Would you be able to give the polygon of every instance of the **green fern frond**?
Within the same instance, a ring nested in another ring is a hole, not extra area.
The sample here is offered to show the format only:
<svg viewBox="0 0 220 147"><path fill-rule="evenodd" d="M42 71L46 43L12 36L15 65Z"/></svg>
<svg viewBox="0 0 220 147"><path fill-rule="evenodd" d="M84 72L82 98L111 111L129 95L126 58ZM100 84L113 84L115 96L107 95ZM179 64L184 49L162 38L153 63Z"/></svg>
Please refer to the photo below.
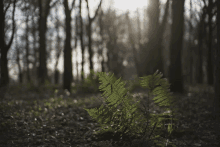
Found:
<svg viewBox="0 0 220 147"><path fill-rule="evenodd" d="M172 96L169 90L169 84L166 79L162 79L162 73L158 74L157 70L153 75L149 75L144 77L141 77L140 84L143 88L147 88L149 91L148 99L150 95L155 97L153 99L155 104L162 108L167 108L165 109L171 111L172 115L164 114L150 114L147 112L141 111L140 107L140 101L135 102L133 96L127 92L129 91L125 88L125 84L120 78L117 80L112 73L107 74L102 72L98 73L99 79L101 84L98 89L103 92L102 96L105 100L102 105L98 108L90 109L85 109L91 117L99 122L101 126L101 130L96 133L102 133L107 131L111 131L122 132L122 136L125 133L137 134L141 134L146 133L146 129L148 131L156 126L156 128L164 128L164 124L167 120L172 122L174 119L170 116L174 115L172 110L170 110L170 107L174 98ZM172 124L167 127L169 133L173 132L172 131Z"/></svg>
<svg viewBox="0 0 220 147"><path fill-rule="evenodd" d="M158 70L152 75L150 75L145 77L141 77L142 80L140 84L143 88L146 88L150 90L151 95L156 96L153 99L155 103L156 104L161 107L170 107L172 103L174 100L173 96L169 89L170 85L167 80L166 78L162 79L160 78L164 75L161 73L158 74Z"/></svg>
<svg viewBox="0 0 220 147"><path fill-rule="evenodd" d="M84 109L87 110L90 116L91 116L99 122L102 126L103 129L107 126L111 126L112 124L116 124L117 121L117 127L113 126L115 130L120 131L124 131L126 127L130 125L130 129L136 127L135 120L138 121L136 120L141 118L137 117L135 118L137 119L133 119L137 112L136 113L137 105L132 103L134 102L133 101L132 96L128 95L127 91L128 90L124 88L125 84L126 83L122 82L120 77L117 81L114 77L114 74L109 74L109 76L105 73L100 72L102 73L99 73L99 79L102 83L99 88L100 90L105 92L102 95L102 97L106 97L105 103L106 102L107 103L106 107L104 107L104 103L99 109L90 110Z"/></svg>

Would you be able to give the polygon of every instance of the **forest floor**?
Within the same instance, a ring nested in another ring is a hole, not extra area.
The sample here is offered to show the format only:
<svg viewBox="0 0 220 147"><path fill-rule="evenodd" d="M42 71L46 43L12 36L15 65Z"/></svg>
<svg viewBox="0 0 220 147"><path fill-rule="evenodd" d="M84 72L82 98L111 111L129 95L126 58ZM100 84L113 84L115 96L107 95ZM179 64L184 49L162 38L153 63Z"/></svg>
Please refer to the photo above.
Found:
<svg viewBox="0 0 220 147"><path fill-rule="evenodd" d="M72 94L68 96L61 92L54 95L54 90L50 90L42 89L42 91L36 90L31 90L24 87L13 86L5 90L4 99L1 99L0 104L0 147L100 147L123 146L121 142L127 147L131 146L136 147L135 140L132 140L132 145L129 145L119 139L115 140L94 139L93 131L98 129L99 124L92 119L84 108L94 108L100 106L102 102L97 98L101 98L101 94ZM202 90L195 85L194 89L191 85L191 93L183 94L175 94L178 99L175 105L175 107L179 108L178 115L179 122L178 125L178 130L185 130L183 131L175 131L169 141L178 147L215 147L219 146L219 140L217 140L217 132L219 125L216 121L212 120L211 115L214 95L213 92ZM142 90L137 90L131 94L138 94L143 97L146 96L146 92ZM155 144L150 143L144 145L147 147L159 146Z"/></svg>

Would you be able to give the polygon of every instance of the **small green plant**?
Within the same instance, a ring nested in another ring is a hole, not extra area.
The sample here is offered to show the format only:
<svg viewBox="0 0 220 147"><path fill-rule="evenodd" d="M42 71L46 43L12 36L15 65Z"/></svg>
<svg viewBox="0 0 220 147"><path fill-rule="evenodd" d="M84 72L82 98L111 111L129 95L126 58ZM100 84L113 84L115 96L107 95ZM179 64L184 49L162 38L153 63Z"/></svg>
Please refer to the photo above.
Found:
<svg viewBox="0 0 220 147"><path fill-rule="evenodd" d="M101 81L102 85L99 86L100 91L105 91L102 95L105 99L102 105L98 108L89 109L85 109L91 117L100 123L101 130L96 132L96 134L99 134L107 132L112 132L119 133L121 137L125 136L127 134L136 135L141 134L143 140L144 139L149 140L155 130L156 133L154 137L161 133L165 128L169 135L173 132L173 123L174 117L173 110L171 110L171 106L174 99L169 91L169 84L166 79L161 79L162 73L158 74L158 71L152 75L141 77L140 84L143 88L148 88L148 100L146 100L145 108L143 111L140 106L140 101L135 102L132 96L127 89L124 88L125 84L124 82L121 82L121 77L117 80L112 73L107 74L102 72L98 73L99 79ZM149 112L149 96L153 96L154 104L165 110L170 113L153 114ZM169 121L172 122L165 127L165 122ZM171 115L168 114L171 113Z"/></svg>

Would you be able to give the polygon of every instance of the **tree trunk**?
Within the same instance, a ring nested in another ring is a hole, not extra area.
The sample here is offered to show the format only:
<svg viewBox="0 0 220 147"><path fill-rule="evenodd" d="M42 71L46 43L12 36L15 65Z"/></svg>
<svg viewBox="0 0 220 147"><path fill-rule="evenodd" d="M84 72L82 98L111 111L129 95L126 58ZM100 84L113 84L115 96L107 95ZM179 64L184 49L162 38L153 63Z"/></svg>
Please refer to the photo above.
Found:
<svg viewBox="0 0 220 147"><path fill-rule="evenodd" d="M189 71L190 75L189 74L190 78L190 84L194 83L193 82L193 50L192 43L193 45L192 38L192 34L189 35L189 47L190 45L189 50L190 48L189 54L190 60L189 65L190 63L189 67L190 65L190 73ZM192 21L191 23L192 19L192 0L190 0L190 18L189 23L190 31L189 32L191 33L193 30L192 25Z"/></svg>
<svg viewBox="0 0 220 147"><path fill-rule="evenodd" d="M108 72L111 71L110 62L110 53L108 49L107 50L107 59L108 59L106 63L107 65L107 67L108 71L107 69Z"/></svg>
<svg viewBox="0 0 220 147"><path fill-rule="evenodd" d="M220 111L220 1L217 1L217 49L215 51L215 81L214 85L215 93L214 106L214 113L215 119L216 117L219 121L220 119L220 115L219 117ZM218 128L218 132L219 134L219 130Z"/></svg>
<svg viewBox="0 0 220 147"><path fill-rule="evenodd" d="M22 74L20 62L20 56L19 58L20 53L20 50L19 45L17 39L18 39L17 34L16 32L15 38L16 52L16 57L17 55L16 60L18 67L18 80L21 85L23 81L22 77Z"/></svg>
<svg viewBox="0 0 220 147"><path fill-rule="evenodd" d="M4 87L8 81L7 79L7 81L1 77L4 77L6 73L4 73L3 69L2 65L3 67L3 63L4 61L5 63L5 58L3 62L2 56L3 56L3 52L5 49L4 44L5 46L4 33L4 22L5 20L4 7L3 1L0 1L0 46L1 56L0 61L1 73L0 86L3 86L4 83ZM6 54L7 56L7 53Z"/></svg>
<svg viewBox="0 0 220 147"><path fill-rule="evenodd" d="M92 48L92 24L96 17L98 13L97 13L102 3L102 0L101 0L97 9L96 10L94 17L91 18L90 15L89 9L88 0L86 0L87 4L88 15L88 19L89 21L87 27L88 38L89 44L88 43L89 58L90 68L90 72L93 71L94 71L93 62L92 63L93 53L94 55ZM89 75L92 76L92 74Z"/></svg>
<svg viewBox="0 0 220 147"><path fill-rule="evenodd" d="M57 69L55 69L55 77L54 75L55 80L55 84L59 84L59 70Z"/></svg>
<svg viewBox="0 0 220 147"><path fill-rule="evenodd" d="M27 82L30 82L30 77L29 62L29 38L28 40L29 34L29 27L28 23L29 19L29 14L27 12L28 12L28 8L26 7L26 33L25 38L26 36L25 40L26 44L25 50L26 48L26 64L27 78Z"/></svg>
<svg viewBox="0 0 220 147"><path fill-rule="evenodd" d="M176 92L183 93L183 88L182 71L181 58L182 44L183 40L184 24L184 4L185 0L180 0L182 1L173 1L172 4L172 21L173 19L171 33L170 54L170 61L171 61L169 73L169 79L171 84L170 88L172 92Z"/></svg>
<svg viewBox="0 0 220 147"><path fill-rule="evenodd" d="M15 28L15 22L14 18L15 16L16 0L14 0L13 3L12 21L13 26L12 30L12 34L8 44L6 44L5 39L5 20L6 12L4 12L4 4L2 0L0 3L0 40L1 58L0 64L1 70L1 87L7 86L9 83L9 78L8 65L7 54L12 44L14 38Z"/></svg>
<svg viewBox="0 0 220 147"><path fill-rule="evenodd" d="M163 48L162 46L163 38L165 30L166 23L168 22L167 19L168 21L168 16L169 12L168 14L169 10L168 12L169 8L170 0L167 0L166 4L165 11L162 22L159 27L158 36L157 34L158 42L157 40L156 45L158 45L158 57L156 63L156 69L155 67L154 72L158 69L160 69L158 70L164 74L163 56L163 51L162 53Z"/></svg>
<svg viewBox="0 0 220 147"><path fill-rule="evenodd" d="M78 33L79 35L78 30L78 16L76 16L75 19L75 48L76 54L76 58L77 60L78 55L77 57L77 49L78 37ZM79 80L78 75L78 61L76 60L76 74L77 72L76 80L74 81L78 82L78 78Z"/></svg>
<svg viewBox="0 0 220 147"><path fill-rule="evenodd" d="M153 74L157 69L160 66L161 62L159 62L161 58L158 44L159 38L158 34L160 33L158 32L159 26L159 0L152 0L154 1L150 1L150 7L147 9L148 13L149 24L148 29L148 37L149 41L146 48L144 49L147 51L149 51L148 54L149 55L142 58L149 58L149 60L146 60L145 64L145 68L144 74L148 75L149 74ZM162 70L160 69L158 69L158 70ZM141 55L143 55L142 53Z"/></svg>
<svg viewBox="0 0 220 147"><path fill-rule="evenodd" d="M89 23L87 27L88 37L89 44L88 45L89 57L90 71L91 72L94 70L92 59L93 57L93 53L94 55L92 48L92 40L91 33L92 35L91 28L91 23L89 19ZM91 74L89 75L92 76Z"/></svg>
<svg viewBox="0 0 220 147"><path fill-rule="evenodd" d="M135 62L136 71L138 76L140 77L141 76L140 69L141 67L139 63L139 59L138 61L139 58L137 54L137 49L136 49L134 44L132 44L133 57ZM138 9L137 10L137 17L138 33L138 48L140 52L140 48L144 48L143 47L141 43L142 35L141 28L140 15ZM127 18L129 22L128 24L129 26L129 37L131 41L135 39L133 38L131 38L133 33L131 29L131 24L128 16L127 16L128 18Z"/></svg>
<svg viewBox="0 0 220 147"><path fill-rule="evenodd" d="M47 73L47 61L46 56L47 58L46 51L46 40L47 22L47 18L49 13L50 5L49 7L50 1L51 0L47 0L45 1L39 0L39 13L40 17L39 18L39 42L40 46L39 51L39 59L40 63L39 68L39 74L40 84L43 85L48 76Z"/></svg>
<svg viewBox="0 0 220 147"><path fill-rule="evenodd" d="M71 94L71 90L72 74L72 57L71 40L71 9L69 9L68 2L68 0L64 0L64 4L66 19L65 18L66 28L66 35L64 51L64 66L63 83L64 81L63 86L63 88L68 90Z"/></svg>
<svg viewBox="0 0 220 147"><path fill-rule="evenodd" d="M37 71L35 72L38 73L37 68L38 58L38 54L39 52L37 47L36 46L37 41L36 34L36 30L37 32L35 25L34 14L32 17L32 31L31 31L33 38L33 44L34 54L34 58L33 67L34 71ZM37 74L36 75L35 73L35 77L37 77Z"/></svg>
<svg viewBox="0 0 220 147"><path fill-rule="evenodd" d="M81 45L82 55L82 59L81 68L82 66L81 71L81 80L84 80L84 48L83 33L83 23L81 11L82 7L82 0L80 0L80 6L79 4L80 9L80 13L79 11L80 17L80 39Z"/></svg>
<svg viewBox="0 0 220 147"><path fill-rule="evenodd" d="M213 61L212 44L213 35L211 34L213 34L212 23L213 13L212 15L213 4L213 0L209 0L208 13L209 18L208 21L209 35L208 39L209 37L208 48L208 58L207 69L208 83L209 85L213 85L214 81L213 65Z"/></svg>
<svg viewBox="0 0 220 147"><path fill-rule="evenodd" d="M103 49L104 49L103 44L104 40L103 33L103 26L102 19L103 15L103 11L101 8L101 13L99 17L99 25L100 29L101 43L101 48L99 49L100 51L100 57L102 58L101 63L101 72L105 72L106 71L104 66L104 62Z"/></svg>
<svg viewBox="0 0 220 147"><path fill-rule="evenodd" d="M58 11L56 6L56 26L55 26L57 34L57 43L56 41L57 45L57 49L55 65L54 70L55 68L55 73L54 78L55 84L58 84L59 82L59 70L57 68L59 60L60 55L62 50L60 45L61 39L61 38L59 34L59 20L57 12Z"/></svg>
<svg viewBox="0 0 220 147"><path fill-rule="evenodd" d="M8 66L7 51L8 50L2 49L1 52L1 85L4 86L8 85L9 83L9 79Z"/></svg>
<svg viewBox="0 0 220 147"><path fill-rule="evenodd" d="M206 14L204 9L203 11L200 19L199 25L198 28L199 26L198 31L199 31L198 34L198 51L199 61L198 70L197 79L197 83L202 84L203 82L203 40L204 36L203 38L204 34L205 36L204 31L206 31L205 28L205 24L204 19Z"/></svg>

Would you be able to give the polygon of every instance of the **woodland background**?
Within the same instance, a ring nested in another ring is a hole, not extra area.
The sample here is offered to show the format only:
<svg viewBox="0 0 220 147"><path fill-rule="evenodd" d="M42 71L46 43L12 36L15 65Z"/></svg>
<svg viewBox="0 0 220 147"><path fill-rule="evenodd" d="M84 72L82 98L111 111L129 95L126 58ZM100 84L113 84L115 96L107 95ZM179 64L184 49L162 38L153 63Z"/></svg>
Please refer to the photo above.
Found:
<svg viewBox="0 0 220 147"><path fill-rule="evenodd" d="M148 6L143 9L143 22L140 21L140 14L138 9L134 18L129 17L129 10L117 16L111 2L105 12L102 6L102 0L98 3L92 17L88 1L74 1L47 0L43 1L31 0L3 0L1 3L1 49L1 86L3 87L11 83L28 83L32 82L36 85L42 85L47 81L54 84L61 84L65 90L71 91L71 85L83 81L86 75L85 68L89 66L89 71L113 72L116 76L128 80L136 75L139 77L146 75L153 74L157 69L164 74L171 84L171 91L176 92L183 92L185 85L197 85L195 84L214 86L214 81L220 81L214 77L215 65L218 67L217 22L217 0L192 0L176 2L155 0L148 2ZM59 61L61 54L63 57L63 74L58 68ZM54 63L53 68L48 68L48 64L53 61ZM82 11L87 11L87 16L83 18ZM20 15L15 21L15 16L19 14ZM65 16L62 20L61 13ZM86 58L84 52L88 53ZM81 50L76 52L76 48ZM80 55L81 61L78 60Z"/></svg>
<svg viewBox="0 0 220 147"><path fill-rule="evenodd" d="M172 92L183 94L189 86L194 86L198 88L205 87L205 90L214 94L214 100L212 104L212 109L214 115L220 114L220 46L220 1L216 0L169 0L165 1L155 0L148 1L148 5L143 11L144 16L140 16L140 10L137 9L136 16L132 18L129 11L120 14L116 14L116 10L110 5L105 11L102 4L104 0L96 1L96 8L92 14L90 8L92 1L86 0L71 0L2 0L0 3L0 66L0 70L1 92L4 93L6 87L16 85L21 86L30 83L37 87L45 85L48 83L59 86L73 94L72 87L77 84L83 83L86 77L93 76L93 74L85 75L85 67L92 71L113 72L117 78L121 77L125 80L134 79L135 75L139 77L146 75L152 74L157 70L163 73L170 83ZM58 68L61 56L63 56L63 73ZM49 70L48 65L52 60L55 61L54 67ZM82 11L87 13L87 17L82 17ZM64 15L64 19L61 18L61 12ZM143 21L140 21L140 17L144 17ZM86 51L89 56L84 56ZM15 74L18 78L13 78ZM78 59L80 55L81 60Z"/></svg>
<svg viewBox="0 0 220 147"><path fill-rule="evenodd" d="M132 20L129 16L129 11L116 16L116 11L110 6L104 12L102 8L102 0L98 4L92 18L89 9L89 3L81 1L46 1L10 1L6 0L2 2L2 29L1 50L1 81L2 85L7 85L10 81L15 82L14 78L9 77L9 72L14 69L11 75L16 76L17 82L23 83L33 81L35 84L44 83L46 79L53 83L63 84L65 88L69 89L70 82L82 81L86 75L82 76L85 64L90 70L101 71L111 71L118 77L122 76L126 80L137 74L139 77L144 75L152 74L158 69L171 81L170 77L174 77L181 83L200 84L208 84L213 86L214 82L214 56L217 49L217 2L213 0L207 0L199 1L193 0L175 4L180 5L178 9L172 5L172 1L162 2L158 0L149 2L148 6L144 10L144 21L140 23L140 14L138 8L136 15ZM60 61L59 59L62 54L64 56L63 73L61 73L57 67ZM81 57L81 62L76 60L72 64L74 58L78 59L75 53L76 47L80 47ZM56 61L53 69L48 69L47 65L52 59ZM82 11L83 7L88 14L86 18L82 18ZM58 13L64 13L65 19L60 19ZM94 55L98 56L98 61L94 61ZM99 64L99 68L94 69L95 64ZM88 57L84 57L85 52L88 52ZM23 16L17 16L17 20L14 20L19 13ZM16 9L21 10L15 14ZM189 2L184 8L184 3ZM183 15L187 12L190 15ZM81 2L84 4L82 8ZM89 61L89 65L85 62ZM174 74L174 76L168 74Z"/></svg>

